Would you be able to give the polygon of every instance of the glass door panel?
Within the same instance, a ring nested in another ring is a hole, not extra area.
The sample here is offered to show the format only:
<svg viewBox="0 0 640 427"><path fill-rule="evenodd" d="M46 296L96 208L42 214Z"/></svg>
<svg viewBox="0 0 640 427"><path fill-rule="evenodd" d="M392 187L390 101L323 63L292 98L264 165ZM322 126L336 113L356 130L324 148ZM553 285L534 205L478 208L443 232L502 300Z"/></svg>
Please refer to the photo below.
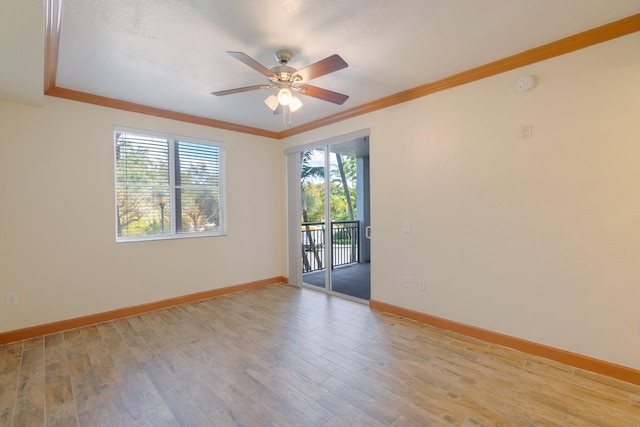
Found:
<svg viewBox="0 0 640 427"><path fill-rule="evenodd" d="M306 150L301 153L301 203L302 281L305 286L331 293L336 293L363 300L370 300L370 268L369 241L365 235L365 230L369 225L369 152L368 137L365 137Z"/></svg>
<svg viewBox="0 0 640 427"><path fill-rule="evenodd" d="M325 214L326 209L325 198L325 150L321 147L302 151L301 156L301 174L300 178L301 188L301 209L302 213L301 230L303 283L309 285L326 289L326 247L325 243L326 237Z"/></svg>
<svg viewBox="0 0 640 427"><path fill-rule="evenodd" d="M329 205L331 252L332 258L330 280L330 289L335 292L366 300L370 300L370 266L368 252L363 254L364 229L368 224L368 188L368 162L369 154L367 138L359 139L332 144L328 147L330 152L329 161Z"/></svg>

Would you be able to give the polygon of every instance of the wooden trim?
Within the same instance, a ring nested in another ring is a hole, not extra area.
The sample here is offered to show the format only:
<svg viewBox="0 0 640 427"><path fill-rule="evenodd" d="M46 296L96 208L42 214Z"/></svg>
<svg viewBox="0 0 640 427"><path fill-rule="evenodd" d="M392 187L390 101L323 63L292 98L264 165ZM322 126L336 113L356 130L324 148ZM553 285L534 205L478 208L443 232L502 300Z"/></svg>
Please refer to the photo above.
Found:
<svg viewBox="0 0 640 427"><path fill-rule="evenodd" d="M404 317L439 328L482 340L491 343L500 345L559 362L570 366L603 375L630 383L640 385L640 370L635 369L552 347L477 327L449 320L424 313L370 299L369 305L371 309Z"/></svg>
<svg viewBox="0 0 640 427"><path fill-rule="evenodd" d="M107 97L92 94L54 86L45 92L46 95L56 97L127 111L159 117L216 128L271 138L276 139L280 138L279 133L232 123L158 108Z"/></svg>
<svg viewBox="0 0 640 427"><path fill-rule="evenodd" d="M99 323L105 322L179 305L229 294L267 286L278 283L286 283L287 277L278 276L272 278L191 294L168 299L114 310L46 324L0 333L0 345L46 335Z"/></svg>
<svg viewBox="0 0 640 427"><path fill-rule="evenodd" d="M67 89L56 87L56 72L58 60L59 32L59 0L46 0L45 33L45 94L52 96L145 114L243 133L278 139L282 139L422 97L440 91L449 89L508 71L562 55L640 31L640 14L635 15L513 55L509 57L487 64L429 83L367 103L355 107L327 117L279 132L275 132L207 118L147 106ZM57 18L53 12L58 10Z"/></svg>
<svg viewBox="0 0 640 427"><path fill-rule="evenodd" d="M46 0L45 5L45 16L44 29L45 33L44 58L44 91L45 93L55 86L58 61L61 16L61 0Z"/></svg>
<svg viewBox="0 0 640 427"><path fill-rule="evenodd" d="M45 40L44 79L44 91L45 95L112 108L159 117L216 128L275 139L280 139L279 133L257 128L222 121L163 109L101 96L79 91L57 87L56 82L59 53L61 18L62 0L45 0L44 32Z"/></svg>
<svg viewBox="0 0 640 427"><path fill-rule="evenodd" d="M365 114L419 98L430 94L459 86L549 59L640 31L640 13L620 20L522 52L506 58L459 73L434 82L429 83L370 102L315 121L288 129L280 133L280 138L285 138Z"/></svg>

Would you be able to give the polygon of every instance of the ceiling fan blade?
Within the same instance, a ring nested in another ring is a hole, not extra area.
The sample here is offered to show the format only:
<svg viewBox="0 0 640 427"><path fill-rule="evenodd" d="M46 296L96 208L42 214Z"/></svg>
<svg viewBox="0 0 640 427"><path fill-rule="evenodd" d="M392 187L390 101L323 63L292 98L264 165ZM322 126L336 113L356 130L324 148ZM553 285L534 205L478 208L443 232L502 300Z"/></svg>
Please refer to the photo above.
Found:
<svg viewBox="0 0 640 427"><path fill-rule="evenodd" d="M241 52L227 51L227 53L252 68L264 75L268 77L274 76L273 72L264 66L247 55Z"/></svg>
<svg viewBox="0 0 640 427"><path fill-rule="evenodd" d="M214 92L212 92L213 95L220 96L228 95L238 93L255 90L260 89L267 88L271 87L269 85L259 84L261 85L256 85L238 88L220 91Z"/></svg>
<svg viewBox="0 0 640 427"><path fill-rule="evenodd" d="M295 73L302 77L303 81L309 81L313 79L336 71L348 67L348 65L337 53L322 60L308 66Z"/></svg>
<svg viewBox="0 0 640 427"><path fill-rule="evenodd" d="M299 93L326 101L331 102L335 104L342 105L350 96L328 90L309 85L299 85L300 90Z"/></svg>

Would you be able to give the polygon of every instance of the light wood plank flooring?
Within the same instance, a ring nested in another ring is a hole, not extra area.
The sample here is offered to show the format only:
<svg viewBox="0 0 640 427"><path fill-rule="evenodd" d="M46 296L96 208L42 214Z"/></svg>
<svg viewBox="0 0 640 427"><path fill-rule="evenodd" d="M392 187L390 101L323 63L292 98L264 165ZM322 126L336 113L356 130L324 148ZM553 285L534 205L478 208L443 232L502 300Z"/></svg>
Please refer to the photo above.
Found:
<svg viewBox="0 0 640 427"><path fill-rule="evenodd" d="M306 290L275 284L265 288L229 295L0 347L0 426L274 426L640 426L640 388L519 352L447 332L398 317L371 311L368 306Z"/></svg>

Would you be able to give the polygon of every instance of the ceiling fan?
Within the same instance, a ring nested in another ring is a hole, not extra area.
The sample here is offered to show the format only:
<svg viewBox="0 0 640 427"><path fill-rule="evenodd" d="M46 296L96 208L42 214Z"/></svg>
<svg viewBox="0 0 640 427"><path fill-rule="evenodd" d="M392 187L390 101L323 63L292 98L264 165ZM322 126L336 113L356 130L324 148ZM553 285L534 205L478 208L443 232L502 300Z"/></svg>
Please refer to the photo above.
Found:
<svg viewBox="0 0 640 427"><path fill-rule="evenodd" d="M265 100L265 104L277 115L286 106L292 113L302 106L302 102L293 95L292 91L336 104L341 105L348 99L346 95L306 84L310 80L346 68L348 65L339 55L335 54L299 70L286 65L293 56L291 51L284 49L275 52L275 56L280 64L269 69L242 52L226 51L232 56L270 79L269 83L213 92L212 95L221 96L261 89L270 89L277 88L277 95L271 95Z"/></svg>

